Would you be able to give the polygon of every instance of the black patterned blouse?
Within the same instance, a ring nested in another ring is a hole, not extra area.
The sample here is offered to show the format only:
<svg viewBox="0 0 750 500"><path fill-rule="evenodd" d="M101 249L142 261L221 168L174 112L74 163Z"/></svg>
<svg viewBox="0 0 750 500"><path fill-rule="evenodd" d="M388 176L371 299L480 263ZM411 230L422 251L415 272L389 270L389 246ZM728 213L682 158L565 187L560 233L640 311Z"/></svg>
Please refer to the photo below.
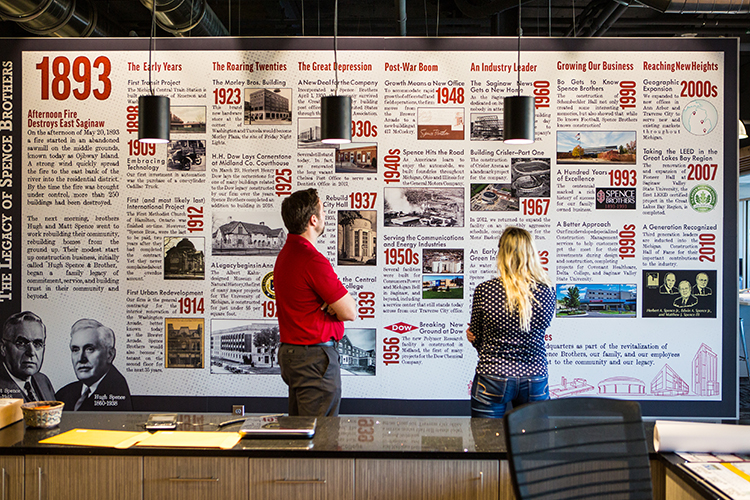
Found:
<svg viewBox="0 0 750 500"><path fill-rule="evenodd" d="M518 313L509 314L505 306L506 296L504 287L499 277L477 285L474 291L470 329L475 336L473 344L478 352L479 359L476 372L483 375L510 376L518 377L522 376L547 375L547 363L544 336L546 330L550 325L555 309L555 295L553 289L540 283L533 292L534 298L530 328L528 332L521 331Z"/></svg>

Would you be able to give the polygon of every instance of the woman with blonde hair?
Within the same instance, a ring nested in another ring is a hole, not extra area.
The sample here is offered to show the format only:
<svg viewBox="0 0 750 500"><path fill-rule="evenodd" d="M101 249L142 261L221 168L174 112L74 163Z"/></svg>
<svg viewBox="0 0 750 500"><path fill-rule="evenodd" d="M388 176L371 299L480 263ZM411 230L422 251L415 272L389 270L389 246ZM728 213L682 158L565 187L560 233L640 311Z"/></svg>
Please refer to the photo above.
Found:
<svg viewBox="0 0 750 500"><path fill-rule="evenodd" d="M542 266L531 233L521 228L508 226L499 239L497 259L498 277L480 284L474 290L471 319L467 333L467 338L477 350L479 358L471 391L472 417L502 418L510 402L515 406L528 402L549 399L547 363L545 345L545 332L551 322L555 308L555 296L551 282Z"/></svg>

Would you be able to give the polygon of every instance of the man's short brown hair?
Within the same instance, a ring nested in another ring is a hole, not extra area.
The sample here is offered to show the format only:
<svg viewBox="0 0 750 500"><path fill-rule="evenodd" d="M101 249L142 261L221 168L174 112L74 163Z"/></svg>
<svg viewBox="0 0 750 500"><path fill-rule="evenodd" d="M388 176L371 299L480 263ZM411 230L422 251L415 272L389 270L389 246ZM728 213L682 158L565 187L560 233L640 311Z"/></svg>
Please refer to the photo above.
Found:
<svg viewBox="0 0 750 500"><path fill-rule="evenodd" d="M319 203L320 199L316 189L310 188L308 189L295 191L282 202L281 213L284 223L289 233L299 235L306 231L311 216L319 213Z"/></svg>

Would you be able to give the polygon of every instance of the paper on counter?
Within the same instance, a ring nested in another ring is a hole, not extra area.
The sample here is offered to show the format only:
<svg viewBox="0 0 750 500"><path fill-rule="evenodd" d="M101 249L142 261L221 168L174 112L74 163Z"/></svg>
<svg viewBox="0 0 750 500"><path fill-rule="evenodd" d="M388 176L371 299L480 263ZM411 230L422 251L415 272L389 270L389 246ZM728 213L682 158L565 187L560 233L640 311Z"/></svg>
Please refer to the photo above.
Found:
<svg viewBox="0 0 750 500"><path fill-rule="evenodd" d="M214 448L229 449L233 447L240 441L241 437L240 433L220 432L176 431L157 431L146 438L138 442L136 446L173 447L206 448Z"/></svg>
<svg viewBox="0 0 750 500"><path fill-rule="evenodd" d="M746 462L750 462L750 455L744 454L733 454L719 453L715 454L711 453L689 452L686 452L677 452L675 453L687 462L716 463L727 463Z"/></svg>
<svg viewBox="0 0 750 500"><path fill-rule="evenodd" d="M710 463L693 463L684 465L686 468L705 480L713 487L718 489L730 498L734 500L750 500L750 469L747 464L736 464L724 463L720 464Z"/></svg>
<svg viewBox="0 0 750 500"><path fill-rule="evenodd" d="M108 430L79 429L75 429L38 441L42 444L71 445L80 446L110 447L122 449L127 448L144 438L148 437L149 433L145 432L116 431Z"/></svg>
<svg viewBox="0 0 750 500"><path fill-rule="evenodd" d="M654 429L654 449L658 452L675 452L714 453L745 454L750 453L750 426L739 425L657 420Z"/></svg>

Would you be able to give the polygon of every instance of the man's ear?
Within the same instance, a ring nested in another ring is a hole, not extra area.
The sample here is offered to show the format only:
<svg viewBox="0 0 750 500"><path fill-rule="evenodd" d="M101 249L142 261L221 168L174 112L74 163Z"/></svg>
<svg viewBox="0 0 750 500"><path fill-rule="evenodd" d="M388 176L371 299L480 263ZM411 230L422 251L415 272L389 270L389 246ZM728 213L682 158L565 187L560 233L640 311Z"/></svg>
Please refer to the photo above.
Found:
<svg viewBox="0 0 750 500"><path fill-rule="evenodd" d="M108 350L108 364L112 364L116 356L116 350L114 347Z"/></svg>

